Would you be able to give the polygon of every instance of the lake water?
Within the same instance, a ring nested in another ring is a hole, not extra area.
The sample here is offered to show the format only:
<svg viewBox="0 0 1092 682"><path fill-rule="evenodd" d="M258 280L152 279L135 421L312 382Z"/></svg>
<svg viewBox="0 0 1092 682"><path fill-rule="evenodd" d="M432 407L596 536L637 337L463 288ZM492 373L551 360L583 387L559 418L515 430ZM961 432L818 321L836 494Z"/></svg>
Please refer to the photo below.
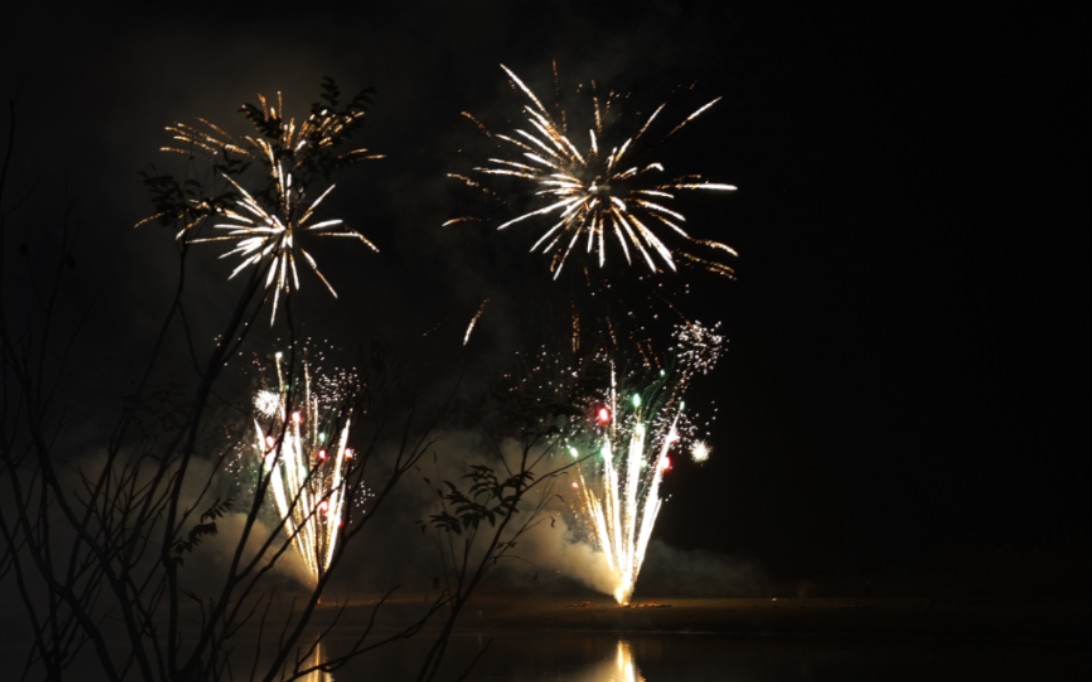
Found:
<svg viewBox="0 0 1092 682"><path fill-rule="evenodd" d="M1087 681L1092 678L1092 656L1088 642L1077 639L988 638L984 639L918 637L767 635L754 630L746 634L651 631L620 632L602 629L554 628L528 619L521 627L468 628L455 632L440 680L455 680L482 648L488 648L465 679L489 682L689 682L890 681L937 682L942 680L1035 681ZM337 682L414 680L429 640L427 631L408 641L389 645L355 659L333 673L314 673L305 682ZM233 639L232 665L236 680L247 680L256 654L252 632ZM334 629L323 642L321 657L347 650L360 627L347 623ZM13 638L0 643L0 661L21 664L27 647L12 628ZM70 680L101 680L92 660L73 663Z"/></svg>
<svg viewBox="0 0 1092 682"><path fill-rule="evenodd" d="M1086 682L1092 672L1088 646L1071 643L1026 643L851 640L744 637L723 635L647 633L631 636L599 632L525 632L510 634L456 634L445 679L452 679L475 653L488 644L489 648L466 679L496 682L656 682L675 680L693 682L729 682L817 680L904 680L917 682L943 680L1080 680ZM315 676L310 682L411 679L421 652L409 647L379 652L352 664L330 676Z"/></svg>

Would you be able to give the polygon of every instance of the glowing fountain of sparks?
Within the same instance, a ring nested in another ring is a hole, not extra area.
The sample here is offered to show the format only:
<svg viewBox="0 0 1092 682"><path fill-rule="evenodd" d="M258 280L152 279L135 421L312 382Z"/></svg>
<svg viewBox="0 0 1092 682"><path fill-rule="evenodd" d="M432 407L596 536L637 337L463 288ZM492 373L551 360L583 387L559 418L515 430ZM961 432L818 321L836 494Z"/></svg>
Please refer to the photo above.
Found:
<svg viewBox="0 0 1092 682"><path fill-rule="evenodd" d="M504 176L531 183L545 204L498 225L501 230L530 219L549 216L554 221L529 250L552 254L551 269L556 280L569 256L582 241L587 254L595 253L600 267L605 265L608 241L616 240L628 265L638 255L652 272L659 272L661 265L675 271L677 257L724 276L733 277L733 268L714 258L699 256L681 248L672 248L652 228L664 228L687 245L698 245L734 256L737 252L722 242L692 237L684 227L686 216L669 206L678 192L691 190L734 191L736 186L706 181L694 174L664 179L665 165L657 160L630 161L666 105L662 103L633 134L619 144L607 146L606 114L619 98L612 92L604 99L593 93L594 125L587 132L587 145L576 144L567 129L565 111L554 117L528 86L503 64L501 68L530 101L523 108L528 125L509 134L494 134L467 112L463 115L476 123L480 130L513 155L506 158L488 158L488 164L473 169L484 176ZM672 136L719 101L720 96L698 108L663 136ZM451 172L449 176L496 198L496 194L474 178ZM447 221L445 226L469 219L464 216Z"/></svg>
<svg viewBox="0 0 1092 682"><path fill-rule="evenodd" d="M671 372L661 370L656 380L638 390L620 386L612 362L610 385L602 399L591 402L590 419L581 422L569 436L568 450L571 456L581 460L573 487L579 497L578 512L582 514L597 546L604 554L616 584L612 595L620 605L629 604L662 503L660 489L664 474L672 468L670 455L690 443L692 456L699 462L698 451L708 456L709 448L694 438L696 426L684 413L685 403L681 398L692 377L709 371L719 355L723 339L716 331L694 322L676 331L673 352L676 368Z"/></svg>
<svg viewBox="0 0 1092 682"><path fill-rule="evenodd" d="M350 419L322 408L345 399L340 396L321 396L313 392L310 373L305 363L301 395L290 392L281 365L282 353L276 353L278 391L260 390L254 398L254 407L260 416L255 419L256 438L255 446L262 459L263 472L268 478L275 505L295 550L304 563L312 580L317 581L330 565L347 511L347 483L353 452L348 446ZM262 429L263 416L268 428Z"/></svg>
<svg viewBox="0 0 1092 682"><path fill-rule="evenodd" d="M593 453L578 470L578 490L597 545L604 553L615 579L614 598L624 606L630 600L662 501L659 492L663 475L671 466L669 452L678 438L677 425L682 408L681 404L671 406L669 412L657 414L644 409L639 392L629 396L629 405L620 405L613 371L607 403L596 410L591 440ZM580 450L572 446L578 457Z"/></svg>

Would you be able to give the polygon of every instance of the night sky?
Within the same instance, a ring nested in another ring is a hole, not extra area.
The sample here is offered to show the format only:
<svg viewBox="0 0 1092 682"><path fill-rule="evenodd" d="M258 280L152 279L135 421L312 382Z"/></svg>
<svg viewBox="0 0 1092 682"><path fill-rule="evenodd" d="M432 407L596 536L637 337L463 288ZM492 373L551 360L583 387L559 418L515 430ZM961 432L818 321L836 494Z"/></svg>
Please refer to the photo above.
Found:
<svg viewBox="0 0 1092 682"><path fill-rule="evenodd" d="M547 282L546 264L516 235L476 227L440 229L443 220L466 212L468 193L443 175L463 163L478 134L459 111L502 123L519 105L498 65L509 65L537 90L548 92L550 60L557 60L563 87L592 79L658 101L693 81L699 97L725 99L681 134L672 158L712 179L740 186L734 196L683 200L693 229L738 248L738 281L695 280L693 304L707 321L722 320L730 349L699 397L717 401L713 458L703 469L680 465L665 484L670 494L655 535L675 548L707 550L756 561L775 579L845 578L1028 561L1050 567L1087 564L1089 541L1089 20L1087 6L1053 10L1007 5L986 13L913 5L877 8L873 15L823 9L745 8L729 3L632 3L622 12L565 0L537 17L515 2L362 4L350 13L298 4L249 14L185 5L148 15L112 14L110 10L6 14L2 29L2 95L16 106L15 190L31 194L18 217L27 234L69 206L84 228L77 270L96 311L83 352L117 363L142 346L169 294L174 248L166 230L131 228L150 208L137 172L170 162L159 152L165 123L200 116L241 127L238 104L282 89L289 109L304 112L327 75L348 91L371 85L377 90L360 143L390 158L350 170L340 182L335 206L383 249L325 253L326 272L343 297L335 304L312 278L303 283L311 335L336 339L379 338L396 345L441 321L456 364L502 363L520 342L515 313L535 306L521 295ZM206 312L210 338L228 304L227 265L212 247L196 255L191 305ZM462 329L484 294L496 299L469 351L458 349Z"/></svg>

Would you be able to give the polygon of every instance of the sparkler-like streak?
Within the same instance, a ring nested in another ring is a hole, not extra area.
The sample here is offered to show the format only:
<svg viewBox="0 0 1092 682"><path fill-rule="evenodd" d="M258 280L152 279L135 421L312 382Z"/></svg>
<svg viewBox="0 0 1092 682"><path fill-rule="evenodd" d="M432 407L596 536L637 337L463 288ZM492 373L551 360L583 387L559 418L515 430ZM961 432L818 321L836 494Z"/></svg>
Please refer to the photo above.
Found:
<svg viewBox="0 0 1092 682"><path fill-rule="evenodd" d="M498 225L498 231L541 216L555 220L530 248L552 255L551 270L556 280L570 255L579 245L596 256L600 267L605 265L608 242L616 241L628 265L638 258L653 272L660 272L662 265L675 272L677 258L695 264L721 275L731 277L733 268L713 257L703 257L667 243L652 228L666 228L686 245L699 245L735 256L737 252L722 242L693 238L684 227L685 215L668 206L678 192L691 190L734 191L736 186L706 181L694 174L663 180L664 164L657 161L630 161L666 105L662 103L633 134L619 144L608 147L607 115L619 97L613 91L604 99L593 93L594 126L588 130L588 143L584 147L574 142L567 129L565 111L555 117L524 82L502 63L501 68L530 101L523 108L528 125L509 134L494 134L467 112L463 114L514 156L488 159L488 164L473 169L484 176L503 176L533 183L536 196L543 197L543 205ZM719 96L694 111L663 137L670 137L720 100ZM493 192L466 175L449 172L449 176L495 197ZM459 222L458 217L444 224Z"/></svg>
<svg viewBox="0 0 1092 682"><path fill-rule="evenodd" d="M278 391L261 390L255 395L254 405L260 417L255 419L256 440L255 446L262 459L263 472L268 478L276 509L285 522L285 529L313 581L317 581L331 564L347 511L348 480L353 452L348 446L350 420L330 407L344 400L344 396L320 395L314 391L309 369L304 364L302 392L291 393L281 365L281 353L276 353ZM263 428L261 416L266 419L268 430Z"/></svg>
<svg viewBox="0 0 1092 682"><path fill-rule="evenodd" d="M468 344L473 331L484 311L490 299L486 297L481 303L468 325L464 335L463 344L464 348Z"/></svg>
<svg viewBox="0 0 1092 682"><path fill-rule="evenodd" d="M613 596L620 605L629 604L662 503L660 488L665 473L672 468L671 453L685 448L688 442L708 455L708 448L694 438L696 429L684 412L683 394L692 376L709 372L718 357L723 338L712 329L694 323L676 331L673 357L677 366L673 372L662 370L654 381L636 390L620 385L612 362L610 385L604 396L590 403L591 424L581 423L569 439L569 454L581 460L574 487L580 499L577 511L583 516L596 545L605 555L615 581Z"/></svg>
<svg viewBox="0 0 1092 682"><path fill-rule="evenodd" d="M329 108L317 108L305 119L285 118L282 94L278 93L274 102L259 94L259 106L244 104L242 110L260 134L236 137L206 119L198 118L196 125L179 122L166 127L175 142L160 151L219 159L220 174L238 196L231 205L191 196L174 209L182 226L176 237L190 243L235 242L235 246L220 257L240 256L242 261L229 276L229 280L248 267L268 263L265 285L274 295L269 324L274 325L281 296L301 287L296 260L302 259L336 299L337 293L301 240L312 236L354 239L377 253L379 248L362 234L345 226L341 219L314 220L316 210L335 188L331 183L312 200L306 200L308 184L318 171L326 171L361 160L384 158L361 147L339 152L342 142L364 120L363 92L343 110L336 110L336 88L328 82ZM250 192L236 178L245 160L267 168L270 184L266 192ZM225 233L207 237L192 237L208 218L215 215L225 219L212 227ZM161 213L141 221L137 226L165 215ZM262 201L255 194L271 197Z"/></svg>

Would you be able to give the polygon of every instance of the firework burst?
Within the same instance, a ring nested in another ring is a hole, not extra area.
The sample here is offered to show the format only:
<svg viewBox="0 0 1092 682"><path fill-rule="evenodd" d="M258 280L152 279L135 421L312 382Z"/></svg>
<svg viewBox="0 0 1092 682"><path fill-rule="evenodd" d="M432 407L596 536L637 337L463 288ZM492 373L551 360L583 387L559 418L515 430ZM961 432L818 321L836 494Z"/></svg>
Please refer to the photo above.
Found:
<svg viewBox="0 0 1092 682"><path fill-rule="evenodd" d="M342 409L355 390L355 380L348 375L313 382L309 368L304 363L302 392L292 392L282 370L281 353L276 353L277 390L260 390L255 396L255 450L261 456L263 474L268 477L274 504L297 553L304 563L312 581L318 581L332 561L341 529L348 514L349 479L353 469L353 451L348 446L350 420Z"/></svg>
<svg viewBox="0 0 1092 682"><path fill-rule="evenodd" d="M273 290L274 295L269 324L274 324L281 294L287 295L300 286L296 255L302 258L336 299L337 293L320 269L313 255L298 242L304 236L356 239L377 253L379 249L361 233L345 228L341 219L330 219L313 222L315 210L335 187L330 186L309 204L304 201L303 193L292 188L292 176L278 163L274 168L274 187L278 205L274 211L266 210L256 198L229 176L223 176L240 195L236 208L221 209L221 213L228 221L215 224L214 229L227 231L224 235L190 239L190 243L234 241L236 246L220 257L240 256L242 261L229 276L229 281L246 268L268 262L265 287Z"/></svg>
<svg viewBox="0 0 1092 682"><path fill-rule="evenodd" d="M554 116L524 82L504 65L500 66L510 80L528 99L522 110L526 117L526 125L508 134L495 134L470 114L463 112L508 155L489 158L487 164L473 168L479 175L508 177L531 184L542 205L498 225L499 230L541 217L553 221L529 250L551 255L551 270L556 280L570 256L580 248L604 267L609 244L617 243L628 265L640 259L650 271L677 270L677 260L695 264L723 276L733 276L733 269L715 257L703 257L689 251L695 246L734 256L736 251L720 242L692 237L684 227L686 217L669 205L681 191L735 191L734 185L709 182L694 174L665 179L665 164L654 160L633 161L666 105L662 103L638 128L618 144L608 144L615 131L607 129L608 114L621 97L611 92L604 98L592 92L594 124L587 132L587 144L579 144L567 128L568 117L563 110ZM719 101L719 97L698 108L663 136L672 136ZM496 198L496 193L472 177L452 172L449 176ZM672 240L684 246L671 246L657 231L670 233ZM465 221L466 217L449 220L445 225Z"/></svg>
<svg viewBox="0 0 1092 682"><path fill-rule="evenodd" d="M197 118L194 124L179 122L167 126L166 131L172 135L173 144L162 147L161 151L191 156L203 156L228 162L233 158L275 166L279 160L287 160L293 171L307 177L316 172L328 173L332 170L358 161L385 158L362 147L341 150L347 139L364 121L369 91L362 91L342 109L338 104L339 91L328 79L324 84L324 103L312 105L312 114L298 122L294 117L285 118L285 109L281 92L272 100L259 93L259 105L243 104L240 109L258 133L237 137L204 118Z"/></svg>
<svg viewBox="0 0 1092 682"><path fill-rule="evenodd" d="M338 91L331 81L324 82L324 104L314 104L311 115L300 121L284 115L283 99L279 92L273 101L259 94L259 105L244 104L241 109L258 133L236 137L203 117L193 124L179 122L166 127L174 142L161 151L212 159L219 178L227 183L228 192L209 197L193 190L190 181L181 185L163 176L145 179L159 196L159 212L141 221L138 226L152 220L174 220L180 227L175 237L189 243L234 242L235 246L220 257L238 256L243 260L229 276L230 280L249 266L268 267L264 286L274 294L269 324L274 325L281 297L301 288L297 260L303 260L336 299L337 293L309 251L300 243L311 237L332 237L356 240L376 252L379 248L361 233L347 227L341 219L316 220L316 210L335 188L331 183L308 199L310 186L316 184L318 175L328 176L338 168L359 161L384 157L361 147L342 150L348 138L363 122L368 91L361 92L346 107L338 107ZM248 191L239 180L249 165L256 165L267 170L259 191ZM220 234L202 237L195 236L199 227L214 216L222 219L212 226Z"/></svg>

